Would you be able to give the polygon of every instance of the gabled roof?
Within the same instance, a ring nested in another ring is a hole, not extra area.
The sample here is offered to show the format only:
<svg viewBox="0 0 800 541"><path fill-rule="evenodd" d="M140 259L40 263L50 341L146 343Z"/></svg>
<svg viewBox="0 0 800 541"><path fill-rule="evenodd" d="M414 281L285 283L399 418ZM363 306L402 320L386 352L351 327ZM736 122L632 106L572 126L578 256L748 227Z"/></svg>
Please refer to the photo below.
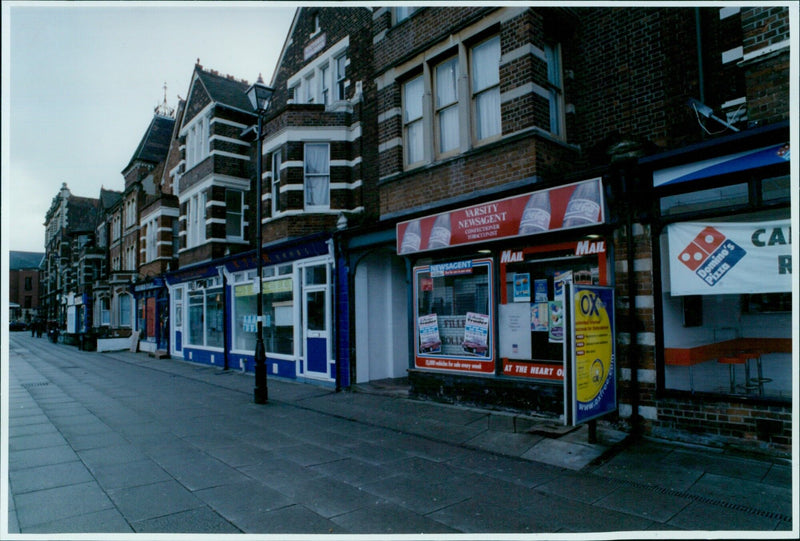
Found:
<svg viewBox="0 0 800 541"><path fill-rule="evenodd" d="M68 203L68 215L67 228L70 232L89 231L94 231L96 224L97 214L100 204L100 200L92 198L70 196Z"/></svg>
<svg viewBox="0 0 800 541"><path fill-rule="evenodd" d="M247 112L253 112L253 108L245 92L249 86L247 81L236 79L230 76L221 75L214 71L207 71L197 66L195 72L199 81L201 81L212 101L229 107Z"/></svg>
<svg viewBox="0 0 800 541"><path fill-rule="evenodd" d="M139 144L131 159L123 171L128 170L135 161L143 161L156 164L165 159L168 151L173 128L175 124L175 118L155 114L145 134Z"/></svg>
<svg viewBox="0 0 800 541"><path fill-rule="evenodd" d="M9 251L9 270L36 269L40 266L45 254L45 253L35 252Z"/></svg>
<svg viewBox="0 0 800 541"><path fill-rule="evenodd" d="M111 190L107 190L101 187L100 198L100 206L102 210L107 210L116 204L122 197L122 192L115 191Z"/></svg>

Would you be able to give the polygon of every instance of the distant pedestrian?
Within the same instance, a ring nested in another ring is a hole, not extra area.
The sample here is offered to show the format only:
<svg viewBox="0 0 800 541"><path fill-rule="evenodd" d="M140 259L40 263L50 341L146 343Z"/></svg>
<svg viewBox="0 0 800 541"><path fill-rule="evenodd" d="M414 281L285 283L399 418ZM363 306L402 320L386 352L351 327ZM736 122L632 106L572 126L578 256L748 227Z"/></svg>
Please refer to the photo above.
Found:
<svg viewBox="0 0 800 541"><path fill-rule="evenodd" d="M37 328L36 320L32 320L30 324L31 336L31 337L35 337L36 335L36 326Z"/></svg>
<svg viewBox="0 0 800 541"><path fill-rule="evenodd" d="M41 338L43 333L44 322L41 320L37 320L37 338Z"/></svg>

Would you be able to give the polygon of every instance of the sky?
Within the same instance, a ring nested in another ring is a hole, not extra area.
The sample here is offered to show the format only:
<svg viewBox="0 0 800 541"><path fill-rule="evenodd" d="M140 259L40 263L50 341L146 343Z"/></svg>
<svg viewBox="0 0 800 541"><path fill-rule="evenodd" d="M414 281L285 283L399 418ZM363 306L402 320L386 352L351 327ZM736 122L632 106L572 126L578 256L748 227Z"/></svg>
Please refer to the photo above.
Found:
<svg viewBox="0 0 800 541"><path fill-rule="evenodd" d="M101 187L121 191L124 186L122 174L153 117L154 108L163 101L165 82L167 105L176 107L179 95L185 99L197 58L203 67L253 82L260 73L269 84L294 15L296 3L210 2L2 2L2 186L2 243L5 250L44 252L44 217L63 182L75 196L98 198Z"/></svg>

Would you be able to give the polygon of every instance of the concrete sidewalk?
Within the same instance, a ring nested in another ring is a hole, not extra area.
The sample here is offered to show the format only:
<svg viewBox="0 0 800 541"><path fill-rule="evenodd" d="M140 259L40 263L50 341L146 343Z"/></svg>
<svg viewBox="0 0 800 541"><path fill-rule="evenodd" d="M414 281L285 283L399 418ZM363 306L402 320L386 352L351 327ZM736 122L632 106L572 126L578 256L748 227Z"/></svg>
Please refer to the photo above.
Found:
<svg viewBox="0 0 800 541"><path fill-rule="evenodd" d="M622 433L600 426L597 444L589 444L585 427L565 434L545 420L513 414L408 399L396 388L357 387L352 393L270 378L268 405L253 405L253 375L134 352L92 353L16 335L11 339L9 533L61 532L336 533L470 533L599 532L657 530L761 531L777 537L792 538L791 464L778 459L756 458L647 440L630 443Z"/></svg>
<svg viewBox="0 0 800 541"><path fill-rule="evenodd" d="M791 530L792 508L792 466L789 460L649 439L631 441L626 434L598 422L597 443L589 443L587 425L567 430L550 420L506 412L457 406L405 398L403 393L391 388L381 390L379 386L356 386L353 392L340 392L312 385L271 378L268 382L270 400L377 427L386 428L440 442L545 464L573 471L565 477L571 481L548 487L555 494L580 498L587 486L604 485L616 489L605 503L616 509L629 511L633 509L647 517L666 518L688 499L690 508L696 512L682 513L681 521L670 525L690 530L771 529ZM232 370L226 371L173 359L155 359L140 353L120 352L111 355L127 362L140 363L171 373L191 376L252 394L253 376ZM674 504L649 509L653 494L660 494Z"/></svg>

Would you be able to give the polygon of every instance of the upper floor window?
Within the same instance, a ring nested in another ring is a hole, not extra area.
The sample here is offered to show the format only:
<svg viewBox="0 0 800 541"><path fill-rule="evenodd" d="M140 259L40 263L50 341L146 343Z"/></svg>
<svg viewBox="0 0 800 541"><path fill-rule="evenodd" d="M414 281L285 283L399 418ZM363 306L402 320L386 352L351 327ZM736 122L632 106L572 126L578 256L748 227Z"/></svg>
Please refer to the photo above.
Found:
<svg viewBox="0 0 800 541"><path fill-rule="evenodd" d="M204 243L206 238L206 205L207 195L205 191L194 195L187 200L187 248L192 248L200 245Z"/></svg>
<svg viewBox="0 0 800 541"><path fill-rule="evenodd" d="M415 12L421 8L419 7L403 6L399 6L394 8L395 20L395 24L399 23L408 18Z"/></svg>
<svg viewBox="0 0 800 541"><path fill-rule="evenodd" d="M496 36L478 45L472 49L471 61L473 102L475 109L475 137L479 141L501 134L500 83L499 79L500 49L500 39Z"/></svg>
<svg viewBox="0 0 800 541"><path fill-rule="evenodd" d="M402 89L403 139L406 166L415 166L434 157L446 156L467 145L477 145L493 140L502 134L500 91L500 36L494 36L470 48L460 45L457 54L429 68L423 65L423 74L406 81ZM427 92L433 98L429 101L422 99ZM465 69L469 70L468 76L461 71ZM458 82L465 79L467 84Z"/></svg>
<svg viewBox="0 0 800 541"><path fill-rule="evenodd" d="M549 128L551 133L558 136L563 136L564 132L564 100L560 45L547 43L544 48L545 56L547 64L547 72L550 113L550 124Z"/></svg>
<svg viewBox="0 0 800 541"><path fill-rule="evenodd" d="M325 105L329 105L331 100L330 91L330 69L328 64L322 66L320 70L321 102Z"/></svg>
<svg viewBox="0 0 800 541"><path fill-rule="evenodd" d="M458 73L458 58L454 57L442 63L436 67L435 84L435 109L438 149L439 153L445 153L458 148L459 140L458 93L457 89Z"/></svg>
<svg viewBox="0 0 800 541"><path fill-rule="evenodd" d="M304 169L305 175L304 182L305 206L306 210L312 210L316 208L329 208L330 202L330 191L329 144L325 143L308 143L305 145L304 160Z"/></svg>
<svg viewBox="0 0 800 541"><path fill-rule="evenodd" d="M335 58L335 99L340 100L345 99L346 77L346 71L347 59L346 55L343 54Z"/></svg>
<svg viewBox="0 0 800 541"><path fill-rule="evenodd" d="M406 163L410 165L423 161L424 156L423 133L423 107L422 102L424 89L422 76L419 76L405 83L403 95L403 118L405 142Z"/></svg>
<svg viewBox="0 0 800 541"><path fill-rule="evenodd" d="M226 238L234 240L240 240L244 237L243 230L244 226L243 213L243 198L244 194L241 190L226 189L225 197L226 199Z"/></svg>
<svg viewBox="0 0 800 541"><path fill-rule="evenodd" d="M25 279L25 283L24 287L25 291L29 291L32 290L32 277L26 275Z"/></svg>
<svg viewBox="0 0 800 541"><path fill-rule="evenodd" d="M157 257L157 219L151 219L146 225L145 250L145 261L148 262L155 260Z"/></svg>
<svg viewBox="0 0 800 541"><path fill-rule="evenodd" d="M207 157L209 152L209 140L210 118L204 115L199 115L189 127L186 136L186 166L187 170L196 165Z"/></svg>
<svg viewBox="0 0 800 541"><path fill-rule="evenodd" d="M125 226L130 227L136 225L137 220L136 211L136 202L134 198L130 198L132 199L127 200L125 208Z"/></svg>
<svg viewBox="0 0 800 541"><path fill-rule="evenodd" d="M313 73L306 77L305 82L306 93L305 94L305 103L315 103L316 94L316 90L314 87L314 75Z"/></svg>
<svg viewBox="0 0 800 541"><path fill-rule="evenodd" d="M271 194L271 214L274 216L281 212L280 192L281 176L281 163L282 159L280 149L272 154L272 171Z"/></svg>
<svg viewBox="0 0 800 541"><path fill-rule="evenodd" d="M118 306L118 320L121 327L131 327L131 294L123 294L118 297L119 301Z"/></svg>
<svg viewBox="0 0 800 541"><path fill-rule="evenodd" d="M121 235L121 222L120 217L118 214L113 217L112 222L112 240L118 240Z"/></svg>

